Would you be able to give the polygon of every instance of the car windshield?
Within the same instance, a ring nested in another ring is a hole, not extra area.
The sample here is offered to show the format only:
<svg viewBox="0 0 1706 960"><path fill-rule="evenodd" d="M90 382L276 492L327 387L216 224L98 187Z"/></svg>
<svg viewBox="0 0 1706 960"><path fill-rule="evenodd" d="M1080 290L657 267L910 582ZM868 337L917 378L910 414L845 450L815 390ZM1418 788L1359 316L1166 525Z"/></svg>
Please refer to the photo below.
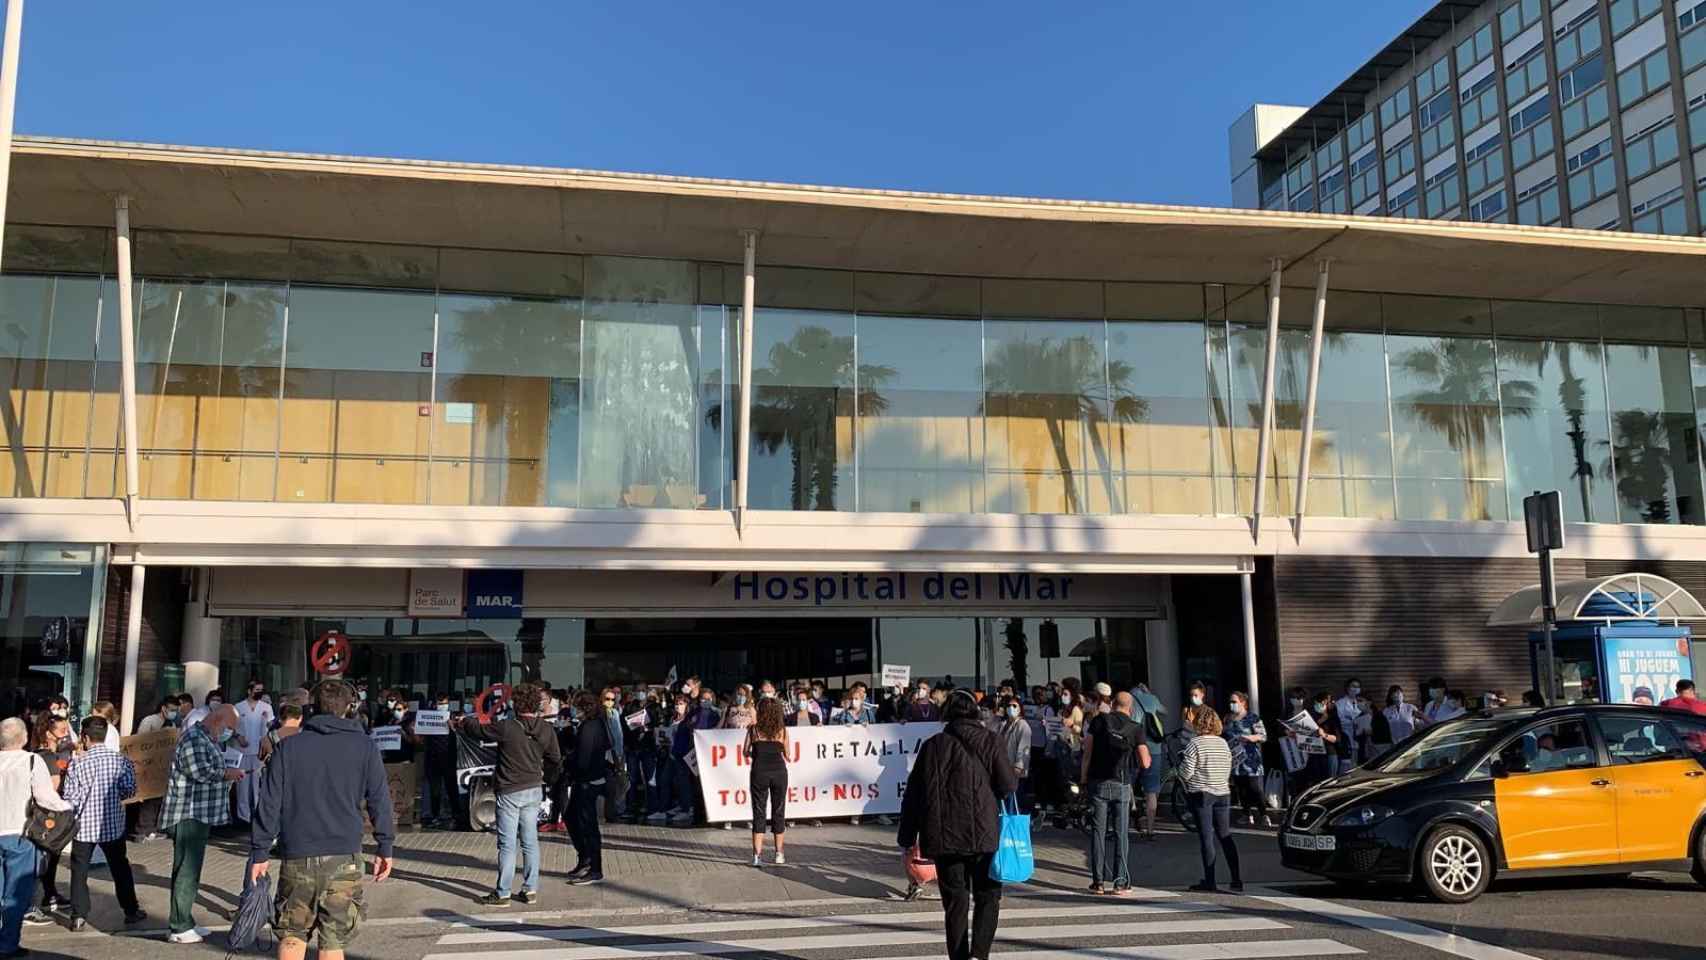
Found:
<svg viewBox="0 0 1706 960"><path fill-rule="evenodd" d="M1465 718L1427 727L1372 764L1372 768L1389 773L1414 773L1449 768L1466 759L1484 740L1489 733L1506 726L1508 719Z"/></svg>

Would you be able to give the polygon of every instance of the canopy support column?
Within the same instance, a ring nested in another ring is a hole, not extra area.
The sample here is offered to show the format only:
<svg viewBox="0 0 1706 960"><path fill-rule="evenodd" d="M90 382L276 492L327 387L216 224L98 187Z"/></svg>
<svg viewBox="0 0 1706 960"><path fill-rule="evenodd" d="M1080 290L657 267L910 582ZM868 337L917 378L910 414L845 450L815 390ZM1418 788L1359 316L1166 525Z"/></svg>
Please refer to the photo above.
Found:
<svg viewBox="0 0 1706 960"><path fill-rule="evenodd" d="M1262 422L1260 426L1257 462L1255 466L1254 495L1251 518L1253 539L1259 544L1262 518L1265 504L1269 457L1271 453L1276 361L1277 357L1283 263L1281 259L1273 258L1269 287L1268 317L1263 385Z"/></svg>
<svg viewBox="0 0 1706 960"><path fill-rule="evenodd" d="M1324 259L1318 262L1318 274L1315 294L1305 406L1302 427L1294 511L1294 537L1299 543L1306 510L1307 496L1311 473L1312 436L1317 404L1319 370L1323 345L1330 261Z"/></svg>

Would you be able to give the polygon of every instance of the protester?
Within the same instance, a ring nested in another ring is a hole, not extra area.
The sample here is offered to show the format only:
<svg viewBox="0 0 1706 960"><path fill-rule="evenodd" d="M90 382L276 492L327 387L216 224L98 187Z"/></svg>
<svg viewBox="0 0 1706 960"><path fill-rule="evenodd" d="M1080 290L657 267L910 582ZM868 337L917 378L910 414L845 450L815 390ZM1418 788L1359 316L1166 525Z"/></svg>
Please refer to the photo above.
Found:
<svg viewBox="0 0 1706 960"><path fill-rule="evenodd" d="M800 684L793 689L794 698L788 709L787 726L818 726L825 722L824 716L820 714L816 702L812 699L810 688Z"/></svg>
<svg viewBox="0 0 1706 960"><path fill-rule="evenodd" d="M1187 702L1181 709L1181 721L1187 731L1191 729L1189 718L1194 714L1195 708L1203 706L1207 703L1207 691L1205 685L1200 681L1193 681L1187 689Z"/></svg>
<svg viewBox="0 0 1706 960"><path fill-rule="evenodd" d="M278 725L276 729L269 730L261 740L258 757L262 765L266 763L284 740L301 732L304 718L302 707L293 703L286 703L278 708Z"/></svg>
<svg viewBox="0 0 1706 960"><path fill-rule="evenodd" d="M1230 889L1236 893L1243 890L1238 852L1230 824L1230 783L1232 772L1232 757L1230 749L1222 736L1222 723L1212 708L1198 706L1187 714L1186 721L1195 734L1186 742L1180 762L1179 771L1197 816L1203 874L1203 879L1188 889L1201 892L1217 892L1215 843L1217 838L1231 877Z"/></svg>
<svg viewBox="0 0 1706 960"><path fill-rule="evenodd" d="M90 709L90 715L99 717L106 721L107 725L103 745L116 753L120 749L122 741L118 720L118 711L116 705L110 701L102 700L94 703Z"/></svg>
<svg viewBox="0 0 1706 960"><path fill-rule="evenodd" d="M1149 764L1151 760L1143 727L1133 717L1135 702L1130 694L1122 691L1107 712L1099 712L1090 722L1086 736L1081 771L1091 805L1091 835L1089 839L1090 893L1098 895L1109 892L1121 897L1131 897L1129 862L1129 820L1135 771ZM1111 860L1108 835L1110 817L1113 828Z"/></svg>
<svg viewBox="0 0 1706 960"><path fill-rule="evenodd" d="M1359 679L1353 677L1347 680L1343 688L1343 695L1334 702L1333 707L1342 735L1329 751L1333 775L1350 770L1366 758L1359 755L1356 748L1356 732L1362 713L1359 703L1361 695L1361 684Z"/></svg>
<svg viewBox="0 0 1706 960"><path fill-rule="evenodd" d="M484 906L505 907L510 904L510 891L516 866L516 847L519 834L524 881L520 898L523 903L537 903L540 863L537 829L539 809L543 801L543 785L556 777L562 761L554 728L537 715L544 698L542 690L532 683L521 683L511 692L515 715L484 725L475 717L464 718L464 728L471 736L498 744L494 786L497 797L496 837L498 853L498 874L494 890L476 901Z"/></svg>
<svg viewBox="0 0 1706 960"><path fill-rule="evenodd" d="M577 864L568 874L568 883L579 886L602 883L602 838L598 815L597 802L610 775L609 758L613 746L605 708L588 692L584 692L575 700L574 711L576 719L573 753L566 757L564 765L572 775L568 820L571 839L577 855Z"/></svg>
<svg viewBox="0 0 1706 960"><path fill-rule="evenodd" d="M32 747L48 773L52 789L57 795L61 790L65 774L73 755L73 743L71 739L69 722L49 707L40 711ZM54 923L52 913L70 907L70 901L58 893L57 874L62 852L43 850L36 873L41 892L39 906L24 916L23 923L33 926Z"/></svg>
<svg viewBox="0 0 1706 960"><path fill-rule="evenodd" d="M735 689L729 709L723 712L721 726L725 729L744 729L751 726L756 720L757 711L752 702L752 688L747 684L738 684Z"/></svg>
<svg viewBox="0 0 1706 960"><path fill-rule="evenodd" d="M179 736L169 774L167 792L162 808L161 827L170 833L174 840L168 941L177 944L200 943L208 934L208 929L194 925L193 910L198 892L210 830L230 822L229 784L243 778L242 770L225 768L221 745L233 737L238 718L233 708L216 704L201 722L191 725Z"/></svg>
<svg viewBox="0 0 1706 960"><path fill-rule="evenodd" d="M317 935L320 960L339 960L355 935L364 911L361 885L365 870L361 847L369 818L375 843L374 882L383 882L391 873L395 829L392 803L383 762L359 723L344 716L355 692L346 682L334 679L321 682L316 689L317 713L302 725L300 733L278 742L261 774L249 842L248 882L254 883L267 873L275 842L280 863L275 904L279 960L301 960Z"/></svg>
<svg viewBox="0 0 1706 960"><path fill-rule="evenodd" d="M32 897L37 867L37 848L23 833L30 803L51 811L65 811L71 807L54 788L48 766L27 749L28 731L22 720L14 717L0 720L0 958L18 957L27 953L19 946L23 917Z"/></svg>
<svg viewBox="0 0 1706 960"><path fill-rule="evenodd" d="M186 727L201 723L212 712L224 704L224 695L220 689L216 688L211 690L206 694L203 707L192 709L184 719L183 724Z"/></svg>
<svg viewBox="0 0 1706 960"><path fill-rule="evenodd" d="M1675 683L1675 696L1663 700L1659 705L1664 708L1688 711L1700 715L1706 715L1706 701L1702 701L1698 696L1695 681L1687 679L1681 679Z"/></svg>
<svg viewBox="0 0 1706 960"><path fill-rule="evenodd" d="M748 727L743 748L750 769L749 792L752 810L751 829L754 867L761 867L767 814L776 849L774 865L785 866L786 799L788 791L788 771L785 763L790 750L782 703L774 699L761 701L754 724Z"/></svg>
<svg viewBox="0 0 1706 960"><path fill-rule="evenodd" d="M464 824L466 819L456 778L456 737L447 731L444 735L424 736L425 744L427 788L427 810L430 824L440 830ZM451 705L448 693L438 692L433 700L435 708L449 718Z"/></svg>
<svg viewBox="0 0 1706 960"><path fill-rule="evenodd" d="M133 843L143 843L161 839L164 835L158 831L162 798L155 797L127 805L127 839ZM165 698L159 703L154 712L142 718L137 727L136 734L141 735L153 734L163 730L174 729L178 713L178 698L174 695Z"/></svg>
<svg viewBox="0 0 1706 960"><path fill-rule="evenodd" d="M656 785L659 772L659 750L655 732L663 719L663 710L655 693L649 691L644 700L634 697L627 706L623 732L625 753L629 775L629 793L626 822L634 823L651 811L651 805L657 792Z"/></svg>
<svg viewBox="0 0 1706 960"><path fill-rule="evenodd" d="M1409 737L1418 729L1428 724L1427 718L1415 705L1408 702L1402 686L1394 685L1389 688L1385 709L1380 713L1388 729L1389 737L1386 741L1387 746L1401 742Z"/></svg>
<svg viewBox="0 0 1706 960"><path fill-rule="evenodd" d="M845 725L869 725L877 722L877 711L868 701L868 686L861 682L856 682L849 688L846 704L839 716L832 716L832 722Z"/></svg>
<svg viewBox="0 0 1706 960"><path fill-rule="evenodd" d="M927 681L920 680L915 687L911 702L906 706L904 722L933 722L942 718L937 705L931 700L931 688Z"/></svg>
<svg viewBox="0 0 1706 960"><path fill-rule="evenodd" d="M1264 766L1262 756L1262 745L1268 740L1263 720L1250 711L1248 695L1236 690L1229 698L1230 711L1223 724L1225 737L1233 755L1233 783L1236 788L1236 800L1242 800L1249 827L1257 826L1259 816L1262 827L1274 826L1268 812L1264 790Z"/></svg>
<svg viewBox="0 0 1706 960"><path fill-rule="evenodd" d="M977 722L977 706L968 694L956 693L945 704L943 734L924 740L908 778L896 842L905 851L917 844L923 856L935 862L945 918L947 951L950 960L988 960L998 924L1002 885L991 877L991 864L999 843L998 800L1016 792L1017 784L998 738Z"/></svg>
<svg viewBox="0 0 1706 960"><path fill-rule="evenodd" d="M607 750L607 769L603 792L605 800L605 820L610 823L616 823L624 816L629 785L626 773L625 746L622 729L622 720L618 706L621 695L621 686L611 686L604 691L601 714L606 730L606 735L609 746Z"/></svg>
<svg viewBox="0 0 1706 960"><path fill-rule="evenodd" d="M691 819L693 808L688 792L692 788L691 777L685 758L692 749L692 722L688 712L688 696L684 693L677 693L670 700L670 714L656 727L660 753L657 777L658 791L647 820L651 822L675 822L683 817ZM774 688L770 687L769 699L774 699Z"/></svg>
<svg viewBox="0 0 1706 960"><path fill-rule="evenodd" d="M1441 677L1432 677L1427 682L1428 695L1429 699L1423 709L1423 715L1430 724L1452 719L1463 714L1461 695L1454 698Z"/></svg>
<svg viewBox="0 0 1706 960"><path fill-rule="evenodd" d="M180 730L186 729L192 725L190 718L197 710L192 696L186 693L180 693L177 698L178 706L178 712L174 726Z"/></svg>
<svg viewBox="0 0 1706 960"><path fill-rule="evenodd" d="M154 733L167 728L175 727L178 713L178 699L174 696L168 696L157 705L155 711L144 717L139 721L136 731L138 735Z"/></svg>
<svg viewBox="0 0 1706 960"><path fill-rule="evenodd" d="M1030 768L1032 760L1032 736L1030 724L1022 717L1022 708L1016 697L1009 694L1003 700L1001 706L1001 716L995 728L1003 743L1006 756L1017 782L1021 805L1025 809L1030 809Z"/></svg>
<svg viewBox="0 0 1706 960"><path fill-rule="evenodd" d="M67 926L74 932L84 929L91 909L88 874L96 846L105 856L117 899L123 911L126 926L141 922L148 917L138 904L132 870L128 860L123 803L136 792L135 770L131 761L106 745L109 727L105 718L94 714L83 721L80 742L82 750L71 763L65 777L63 795L76 811L77 829L71 848L71 909Z"/></svg>

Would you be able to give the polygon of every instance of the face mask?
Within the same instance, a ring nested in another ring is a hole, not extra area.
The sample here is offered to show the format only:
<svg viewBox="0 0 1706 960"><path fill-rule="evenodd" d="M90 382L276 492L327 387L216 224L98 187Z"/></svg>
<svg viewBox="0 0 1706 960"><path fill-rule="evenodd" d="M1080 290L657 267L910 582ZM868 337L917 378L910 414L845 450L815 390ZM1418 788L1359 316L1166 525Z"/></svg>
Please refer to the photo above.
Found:
<svg viewBox="0 0 1706 960"><path fill-rule="evenodd" d="M687 708L686 704L682 703L675 704L675 713L678 715L684 715Z"/></svg>
<svg viewBox="0 0 1706 960"><path fill-rule="evenodd" d="M1348 688L1348 695L1353 699L1360 695L1362 693L1360 686L1354 685Z"/></svg>
<svg viewBox="0 0 1706 960"><path fill-rule="evenodd" d="M1071 695L1063 692L1059 697L1059 703L1064 706L1071 704Z"/></svg>
<svg viewBox="0 0 1706 960"><path fill-rule="evenodd" d="M449 709L449 705L448 701L439 701L437 704L437 709L441 711L446 711Z"/></svg>
<svg viewBox="0 0 1706 960"><path fill-rule="evenodd" d="M1329 704L1319 702L1314 705L1315 712L1323 714L1327 711Z"/></svg>
<svg viewBox="0 0 1706 960"><path fill-rule="evenodd" d="M799 706L803 709L809 706L810 702L810 698L806 696L801 696L798 700Z"/></svg>
<svg viewBox="0 0 1706 960"><path fill-rule="evenodd" d="M760 693L761 699L767 700L774 699L776 693L772 690L765 690Z"/></svg>
<svg viewBox="0 0 1706 960"><path fill-rule="evenodd" d="M407 711L400 707L394 709L393 714L396 719L400 721L407 715Z"/></svg>
<svg viewBox="0 0 1706 960"><path fill-rule="evenodd" d="M1190 698L1193 706L1201 706L1204 701L1203 695L1193 693Z"/></svg>
<svg viewBox="0 0 1706 960"><path fill-rule="evenodd" d="M1396 705L1402 705L1405 701L1405 695L1401 692L1397 692L1393 698L1393 703Z"/></svg>
<svg viewBox="0 0 1706 960"><path fill-rule="evenodd" d="M358 696L360 701L365 702L367 699L367 693L364 689L363 691L359 691Z"/></svg>
<svg viewBox="0 0 1706 960"><path fill-rule="evenodd" d="M738 706L745 706L748 700L747 696L743 694L737 694L734 699L735 704Z"/></svg>
<svg viewBox="0 0 1706 960"><path fill-rule="evenodd" d="M68 736L60 737L56 742L56 749L61 752L66 751L70 751L73 747L73 740Z"/></svg>
<svg viewBox="0 0 1706 960"><path fill-rule="evenodd" d="M218 741L222 746L229 741L235 733L231 729L227 728L220 731Z"/></svg>
<svg viewBox="0 0 1706 960"><path fill-rule="evenodd" d="M1017 706L1008 706L1006 709L1006 715L1010 718L1017 718L1021 712Z"/></svg>
<svg viewBox="0 0 1706 960"><path fill-rule="evenodd" d="M929 691L921 689L915 692L915 700L920 701L926 701L929 697Z"/></svg>
<svg viewBox="0 0 1706 960"><path fill-rule="evenodd" d="M714 700L707 698L701 700L702 707L710 709L715 707Z"/></svg>
<svg viewBox="0 0 1706 960"><path fill-rule="evenodd" d="M1231 711L1234 716L1243 716L1247 710L1245 706L1242 702L1236 701L1231 702Z"/></svg>
<svg viewBox="0 0 1706 960"><path fill-rule="evenodd" d="M1440 688L1430 688L1428 692L1430 699L1439 700L1443 695L1444 691Z"/></svg>
<svg viewBox="0 0 1706 960"><path fill-rule="evenodd" d="M1289 702L1292 708L1297 709L1302 707L1304 703L1304 699L1292 697Z"/></svg>
<svg viewBox="0 0 1706 960"><path fill-rule="evenodd" d="M53 717L60 719L68 719L69 713L68 709L62 708L55 708L50 711Z"/></svg>
<svg viewBox="0 0 1706 960"><path fill-rule="evenodd" d="M856 712L862 711L863 706L863 700L859 699L854 699L849 702L849 709Z"/></svg>
<svg viewBox="0 0 1706 960"><path fill-rule="evenodd" d="M250 698L253 700L260 700L265 690L257 688L250 691Z"/></svg>

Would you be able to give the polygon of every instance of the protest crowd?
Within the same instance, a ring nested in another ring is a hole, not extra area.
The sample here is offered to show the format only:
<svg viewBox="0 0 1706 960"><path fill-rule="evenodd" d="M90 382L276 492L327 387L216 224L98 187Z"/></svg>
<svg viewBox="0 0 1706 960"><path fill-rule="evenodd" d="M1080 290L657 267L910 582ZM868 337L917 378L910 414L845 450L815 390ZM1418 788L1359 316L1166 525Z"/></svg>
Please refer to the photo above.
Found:
<svg viewBox="0 0 1706 960"><path fill-rule="evenodd" d="M752 831L752 867L785 866L790 803L812 824L831 818L890 826L909 866L933 862L947 911L951 956L984 956L1000 910L996 834L1009 813L1027 812L1038 825L1068 826L1088 836L1089 893L1130 897L1133 887L1132 839L1153 843L1162 799L1200 834L1203 875L1194 890L1242 889L1233 810L1247 827L1269 826L1293 795L1383 752L1418 729L1506 700L1493 690L1474 703L1439 677L1428 681L1415 702L1396 685L1377 703L1354 677L1338 693L1293 688L1267 725L1241 691L1220 698L1196 682L1176 714L1142 683L1127 691L1071 678L1025 690L1005 680L992 691L909 677L880 688L759 680L719 692L694 677L662 685L569 690L532 682L423 697L334 678L276 694L253 682L234 704L214 689L198 705L187 695L167 696L123 738L111 702L74 721L64 698L54 698L0 724L0 959L20 955L20 925L88 926L90 865L104 857L127 926L143 922L127 858L127 843L171 843L170 943L197 943L209 934L192 916L210 836L247 838L246 895L275 896L280 958L297 960L316 939L322 955L337 960L359 924L363 882L388 877L398 820L446 830L490 829L495 835L499 871L483 907L539 902L541 833L567 832L578 856L566 881L579 887L603 882L601 822ZM802 784L801 745L862 737L915 757L894 783L859 783L820 791ZM1690 681L1662 705L1706 714ZM1216 882L1223 861L1231 886Z"/></svg>

